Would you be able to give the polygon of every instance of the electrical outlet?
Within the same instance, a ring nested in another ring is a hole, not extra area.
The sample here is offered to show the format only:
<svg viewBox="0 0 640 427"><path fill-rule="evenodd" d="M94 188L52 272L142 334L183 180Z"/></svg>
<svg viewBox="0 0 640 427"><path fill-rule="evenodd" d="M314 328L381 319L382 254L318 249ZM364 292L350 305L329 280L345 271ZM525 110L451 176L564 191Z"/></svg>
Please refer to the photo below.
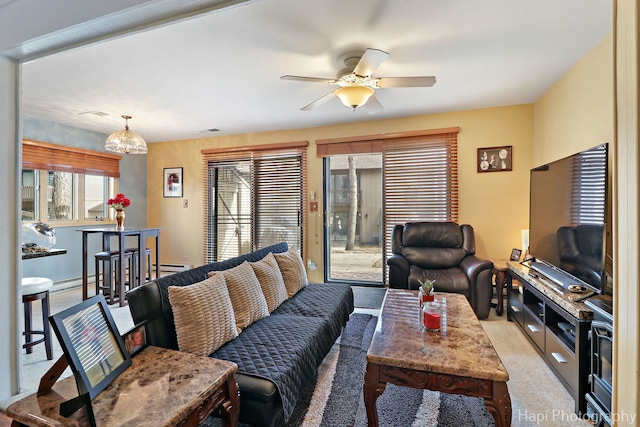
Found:
<svg viewBox="0 0 640 427"><path fill-rule="evenodd" d="M188 199L183 199L183 208L188 208Z"/></svg>

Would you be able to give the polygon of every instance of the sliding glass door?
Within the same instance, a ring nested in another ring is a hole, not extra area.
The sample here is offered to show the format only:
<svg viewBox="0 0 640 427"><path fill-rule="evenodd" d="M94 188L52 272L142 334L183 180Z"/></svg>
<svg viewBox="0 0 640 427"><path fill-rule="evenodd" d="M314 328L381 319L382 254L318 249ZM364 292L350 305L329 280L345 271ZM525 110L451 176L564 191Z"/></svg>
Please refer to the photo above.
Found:
<svg viewBox="0 0 640 427"><path fill-rule="evenodd" d="M371 154L338 155L325 158L325 205L327 209L325 213L325 275L327 281L352 282L381 285L383 280L382 233L382 155L378 153Z"/></svg>

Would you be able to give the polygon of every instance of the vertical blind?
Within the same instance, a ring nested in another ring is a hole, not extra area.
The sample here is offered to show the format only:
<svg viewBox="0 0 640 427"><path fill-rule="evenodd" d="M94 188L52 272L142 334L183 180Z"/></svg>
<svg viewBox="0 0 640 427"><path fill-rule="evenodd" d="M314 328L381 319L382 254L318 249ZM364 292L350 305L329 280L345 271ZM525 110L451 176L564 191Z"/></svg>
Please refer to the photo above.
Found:
<svg viewBox="0 0 640 427"><path fill-rule="evenodd" d="M206 234L204 251L205 263L226 259L270 245L284 241L304 257L304 233L306 222L303 208L306 191L306 142L265 146L245 147L234 150L203 150L204 183L205 229Z"/></svg>
<svg viewBox="0 0 640 427"><path fill-rule="evenodd" d="M572 172L571 221L573 225L588 224L603 225L605 222L605 215L607 167L607 145L605 144L594 149L586 151L574 157Z"/></svg>

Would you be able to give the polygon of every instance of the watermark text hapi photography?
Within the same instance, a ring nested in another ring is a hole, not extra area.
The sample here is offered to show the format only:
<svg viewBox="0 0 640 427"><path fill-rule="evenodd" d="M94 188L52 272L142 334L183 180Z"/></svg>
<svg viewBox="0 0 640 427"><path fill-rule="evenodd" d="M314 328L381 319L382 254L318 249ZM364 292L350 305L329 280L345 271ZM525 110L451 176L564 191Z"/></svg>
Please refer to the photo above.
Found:
<svg viewBox="0 0 640 427"><path fill-rule="evenodd" d="M575 422L580 420L589 421L600 421L600 414L580 414L572 413L557 409L549 412L534 412L526 410L519 410L515 417L518 422L527 422L534 423L537 425L545 425L550 422ZM623 412L611 414L611 421L614 422L625 421L634 424L637 418L637 414L634 414Z"/></svg>

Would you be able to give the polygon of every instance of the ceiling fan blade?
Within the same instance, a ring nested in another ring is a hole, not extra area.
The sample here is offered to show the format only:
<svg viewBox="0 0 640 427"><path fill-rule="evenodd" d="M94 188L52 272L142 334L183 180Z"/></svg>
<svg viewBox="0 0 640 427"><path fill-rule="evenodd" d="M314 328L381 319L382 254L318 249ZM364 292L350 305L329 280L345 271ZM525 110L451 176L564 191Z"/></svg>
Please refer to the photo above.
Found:
<svg viewBox="0 0 640 427"><path fill-rule="evenodd" d="M433 86L436 82L435 76L421 76L417 77L386 77L377 79L378 87L382 88L399 87L429 87Z"/></svg>
<svg viewBox="0 0 640 427"><path fill-rule="evenodd" d="M363 76L371 76L374 71L385 61L389 54L381 50L368 48L365 51L357 65L355 67L353 71L356 75Z"/></svg>
<svg viewBox="0 0 640 427"><path fill-rule="evenodd" d="M308 82L335 83L337 81L334 79L323 78L311 77L297 76L289 75L285 75L280 77L283 81L284 80L303 81Z"/></svg>
<svg viewBox="0 0 640 427"><path fill-rule="evenodd" d="M331 92L305 106L300 110L304 111L308 111L313 109L323 104L331 99L335 97L335 96L334 92Z"/></svg>
<svg viewBox="0 0 640 427"><path fill-rule="evenodd" d="M377 98L373 94L366 103L362 106L368 113L373 114L382 111L384 108Z"/></svg>

